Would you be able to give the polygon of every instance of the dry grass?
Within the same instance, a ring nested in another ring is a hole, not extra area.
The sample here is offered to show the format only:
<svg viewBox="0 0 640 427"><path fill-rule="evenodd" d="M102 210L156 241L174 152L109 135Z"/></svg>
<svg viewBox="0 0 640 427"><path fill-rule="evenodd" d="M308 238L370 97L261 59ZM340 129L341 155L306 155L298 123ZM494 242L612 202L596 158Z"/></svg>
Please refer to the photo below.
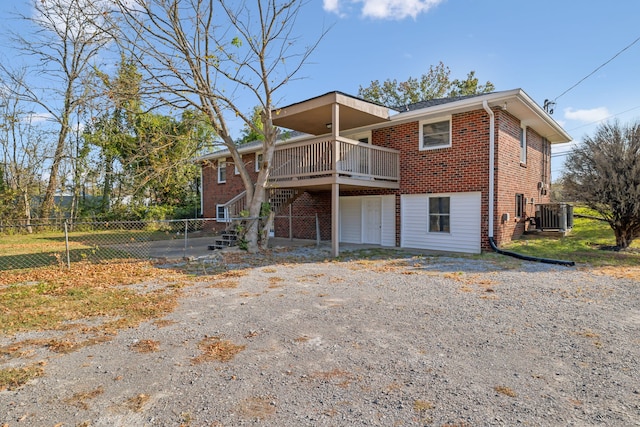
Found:
<svg viewBox="0 0 640 427"><path fill-rule="evenodd" d="M14 390L20 387L35 378L42 376L44 372L43 366L46 365L46 362L40 362L21 368L12 368L0 369L0 391L7 390Z"/></svg>
<svg viewBox="0 0 640 427"><path fill-rule="evenodd" d="M494 389L497 393L505 395L511 397L517 397L517 393L512 389L506 386L500 386L502 385L498 386L495 386Z"/></svg>
<svg viewBox="0 0 640 427"><path fill-rule="evenodd" d="M640 281L640 267L636 266L609 266L605 267L594 268L590 271L596 274L605 275L619 279L628 279L638 281Z"/></svg>
<svg viewBox="0 0 640 427"><path fill-rule="evenodd" d="M122 328L136 326L140 323L163 315L173 310L177 306L178 289L171 287L177 283L184 283L186 275L166 269L158 269L148 262L139 263L103 264L77 263L72 270L42 269L25 272L3 272L0 278L0 294L0 332L11 335L19 332L37 330L63 330L77 327L71 324L82 319L100 318L105 319L102 327L103 331L112 333ZM128 286L150 281L151 280L165 284L153 290L138 289Z"/></svg>
<svg viewBox="0 0 640 427"><path fill-rule="evenodd" d="M239 405L239 413L243 418L247 418L263 420L276 413L276 408L274 398L268 396L266 397L249 397L243 400Z"/></svg>
<svg viewBox="0 0 640 427"><path fill-rule="evenodd" d="M89 409L88 401L89 401L104 393L104 390L102 386L100 386L95 389L90 391L84 392L80 392L76 393L71 397L64 400L65 403L72 405L85 410Z"/></svg>
<svg viewBox="0 0 640 427"><path fill-rule="evenodd" d="M243 345L237 345L227 340L221 340L220 337L215 336L213 337L206 337L198 343L198 348L202 353L202 354L192 359L192 363L196 364L206 362L212 361L227 362L233 359L235 355L244 350L247 346Z"/></svg>
<svg viewBox="0 0 640 427"><path fill-rule="evenodd" d="M126 401L125 406L131 410L135 412L140 412L143 408L146 403L150 400L150 396L146 394L139 394L131 398Z"/></svg>
<svg viewBox="0 0 640 427"><path fill-rule="evenodd" d="M415 400L413 406L414 411L421 413L425 412L434 408L434 405L430 402L422 400Z"/></svg>
<svg viewBox="0 0 640 427"><path fill-rule="evenodd" d="M239 281L235 280L220 280L214 282L207 286L209 288L226 289L230 289L237 288L239 285Z"/></svg>
<svg viewBox="0 0 640 427"><path fill-rule="evenodd" d="M131 349L139 353L147 353L159 351L160 343L161 342L153 340L141 340L131 345Z"/></svg>
<svg viewBox="0 0 640 427"><path fill-rule="evenodd" d="M346 371L336 368L332 370L328 371L321 371L315 372L307 377L312 380L317 380L333 384L339 387L343 388L347 388L353 381L357 380L357 377L350 373Z"/></svg>

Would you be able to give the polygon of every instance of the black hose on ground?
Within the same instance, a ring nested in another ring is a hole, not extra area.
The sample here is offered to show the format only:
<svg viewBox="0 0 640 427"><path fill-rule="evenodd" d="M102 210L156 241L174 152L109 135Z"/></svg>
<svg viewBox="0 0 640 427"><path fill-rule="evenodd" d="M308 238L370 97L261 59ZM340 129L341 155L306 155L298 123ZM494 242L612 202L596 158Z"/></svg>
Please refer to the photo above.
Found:
<svg viewBox="0 0 640 427"><path fill-rule="evenodd" d="M575 262L566 260L559 260L544 258L535 257L519 254L514 252L506 251L499 249L495 243L493 237L489 237L489 242L492 248L495 252L503 255L510 256L520 259L524 260L551 264L567 266L575 266Z"/></svg>

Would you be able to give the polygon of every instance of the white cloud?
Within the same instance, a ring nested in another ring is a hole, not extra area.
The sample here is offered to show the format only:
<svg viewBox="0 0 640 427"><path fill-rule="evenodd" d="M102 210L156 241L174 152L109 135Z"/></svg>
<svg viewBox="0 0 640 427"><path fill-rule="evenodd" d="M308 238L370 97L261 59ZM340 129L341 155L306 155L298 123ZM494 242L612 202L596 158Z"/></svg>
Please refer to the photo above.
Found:
<svg viewBox="0 0 640 427"><path fill-rule="evenodd" d="M590 123L602 121L610 117L611 114L606 107L600 107L592 109L587 109L575 110L570 107L564 109L564 118L568 120L575 120L583 122Z"/></svg>
<svg viewBox="0 0 640 427"><path fill-rule="evenodd" d="M48 122L52 120L53 116L49 113L31 113L25 118L25 122L26 121L33 124L38 123Z"/></svg>
<svg viewBox="0 0 640 427"><path fill-rule="evenodd" d="M323 4L324 10L342 16L344 8L354 4L361 5L361 12L364 17L376 19L391 19L400 20L408 17L415 18L421 13L425 13L433 7L434 7L445 0L323 0Z"/></svg>

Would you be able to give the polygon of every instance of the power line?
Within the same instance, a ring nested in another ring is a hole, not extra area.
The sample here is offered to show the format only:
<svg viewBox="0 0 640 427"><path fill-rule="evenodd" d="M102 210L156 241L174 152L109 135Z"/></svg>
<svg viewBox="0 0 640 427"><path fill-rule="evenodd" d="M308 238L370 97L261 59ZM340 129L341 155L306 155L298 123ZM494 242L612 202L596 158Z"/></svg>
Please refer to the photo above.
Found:
<svg viewBox="0 0 640 427"><path fill-rule="evenodd" d="M561 97L576 87L580 84L585 80L594 74L613 60L640 40L640 36L628 45L621 50L608 60L602 64L590 73L568 89L563 92L554 99L554 102Z"/></svg>

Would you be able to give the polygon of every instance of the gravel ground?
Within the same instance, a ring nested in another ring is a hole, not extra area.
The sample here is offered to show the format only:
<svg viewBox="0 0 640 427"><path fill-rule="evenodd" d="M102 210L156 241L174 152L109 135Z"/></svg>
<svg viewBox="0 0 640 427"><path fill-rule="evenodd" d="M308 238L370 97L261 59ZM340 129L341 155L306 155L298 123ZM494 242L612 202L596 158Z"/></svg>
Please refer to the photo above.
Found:
<svg viewBox="0 0 640 427"><path fill-rule="evenodd" d="M630 279L615 279L586 268L569 268L487 256L462 258L392 252L385 259L346 257L339 261L327 261L321 249L297 248L291 253L297 260L259 267L233 266L240 276L199 282L185 289L179 308L162 320L120 332L113 340L66 354L45 353L30 357L46 358L45 375L16 390L0 392L0 426L226 426L249 425L282 426L424 426L640 426L640 324L639 283ZM204 360L203 345L227 349L230 361ZM0 345L32 337L27 335L0 339ZM149 352L134 351L138 344L156 344Z"/></svg>

